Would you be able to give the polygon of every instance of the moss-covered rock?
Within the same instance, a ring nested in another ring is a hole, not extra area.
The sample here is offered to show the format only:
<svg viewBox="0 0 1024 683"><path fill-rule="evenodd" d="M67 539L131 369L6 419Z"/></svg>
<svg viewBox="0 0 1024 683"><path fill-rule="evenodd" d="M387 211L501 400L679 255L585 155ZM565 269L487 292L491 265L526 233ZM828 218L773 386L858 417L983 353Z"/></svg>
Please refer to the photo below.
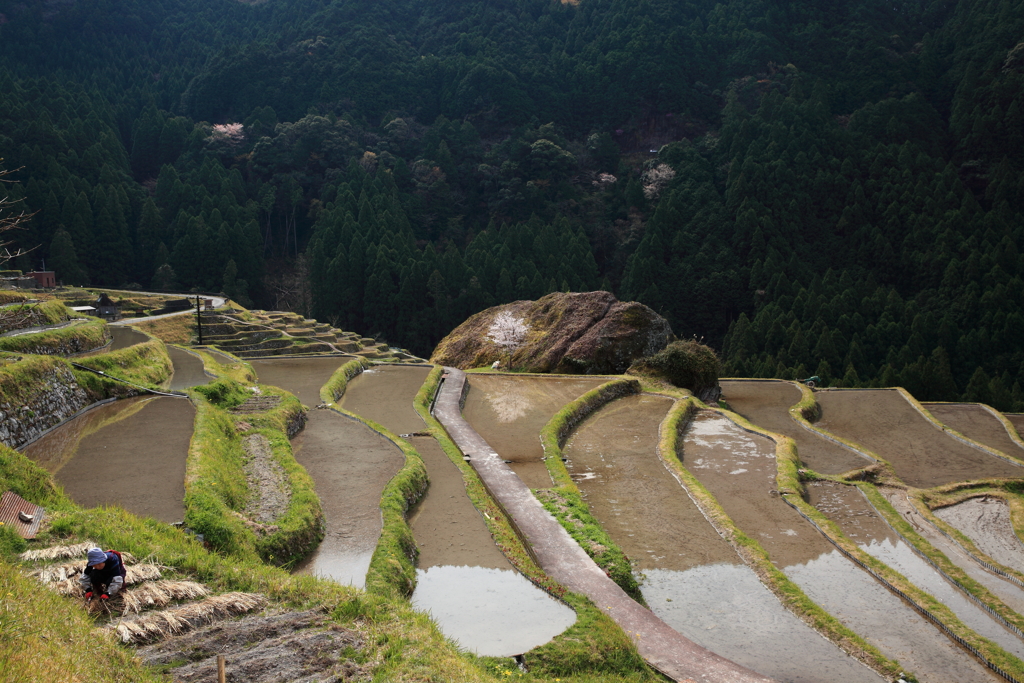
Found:
<svg viewBox="0 0 1024 683"><path fill-rule="evenodd" d="M636 361L628 370L629 374L648 376L666 380L678 387L688 389L696 396L706 402L715 403L722 392L718 383L721 367L720 362L713 349L693 340L673 342L657 353Z"/></svg>
<svg viewBox="0 0 1024 683"><path fill-rule="evenodd" d="M554 372L584 374L618 374L624 372L637 358L654 355L674 338L669 323L649 308L636 302L621 303L609 292L597 291L582 293L552 293L536 301L520 301L491 308L472 316L441 341L432 354L431 362L465 369L484 366L499 360L503 367L532 372ZM520 321L525 331L521 343L508 348L496 343L495 323L499 319Z"/></svg>

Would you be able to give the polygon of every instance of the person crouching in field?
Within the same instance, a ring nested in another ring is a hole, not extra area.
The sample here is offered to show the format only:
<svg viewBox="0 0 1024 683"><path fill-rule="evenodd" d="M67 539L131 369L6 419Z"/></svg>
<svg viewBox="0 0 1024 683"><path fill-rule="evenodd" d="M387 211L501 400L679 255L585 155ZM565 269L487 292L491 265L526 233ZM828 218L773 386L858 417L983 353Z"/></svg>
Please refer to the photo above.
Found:
<svg viewBox="0 0 1024 683"><path fill-rule="evenodd" d="M80 581L87 600L91 599L94 593L98 593L101 600L105 600L115 596L123 588L126 571L120 555L117 551L104 551L98 547L88 550L87 565L81 576Z"/></svg>

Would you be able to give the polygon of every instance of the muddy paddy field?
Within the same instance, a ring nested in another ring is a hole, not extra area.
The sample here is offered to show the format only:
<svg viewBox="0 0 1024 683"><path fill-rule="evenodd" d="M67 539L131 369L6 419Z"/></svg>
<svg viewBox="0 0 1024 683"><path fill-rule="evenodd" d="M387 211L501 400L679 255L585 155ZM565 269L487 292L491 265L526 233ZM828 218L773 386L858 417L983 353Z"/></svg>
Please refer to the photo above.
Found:
<svg viewBox="0 0 1024 683"><path fill-rule="evenodd" d="M515 571L494 542L480 514L467 495L462 474L431 436L407 437L425 462L431 485L425 495L410 512L409 521L419 551L416 588L412 596L413 607L430 613L444 633L468 650L480 655L505 656L520 654L551 639L575 621L574 611L552 598ZM413 400L430 368L391 366L380 366L366 371L350 381L340 407L378 423L397 434L421 433L426 427L413 406Z"/></svg>
<svg viewBox="0 0 1024 683"><path fill-rule="evenodd" d="M141 397L111 402L100 405L57 427L22 449L27 456L52 474L72 500L83 506L118 505L139 516L148 516L167 523L181 522L184 517L184 486L185 468L195 411L188 399L166 397Z"/></svg>

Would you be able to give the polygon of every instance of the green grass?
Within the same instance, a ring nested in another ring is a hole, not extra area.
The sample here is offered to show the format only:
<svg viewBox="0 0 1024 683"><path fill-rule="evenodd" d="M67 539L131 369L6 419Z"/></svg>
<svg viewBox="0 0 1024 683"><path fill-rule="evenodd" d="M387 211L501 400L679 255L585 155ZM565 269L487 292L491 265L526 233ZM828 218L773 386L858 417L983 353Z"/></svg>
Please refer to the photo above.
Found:
<svg viewBox="0 0 1024 683"><path fill-rule="evenodd" d="M50 355L62 355L95 349L102 346L107 342L106 323L101 320L91 320L83 322L78 322L66 327L9 337L0 337L0 351L19 353Z"/></svg>
<svg viewBox="0 0 1024 683"><path fill-rule="evenodd" d="M190 393L197 410L186 469L185 496L185 524L213 547L224 553L246 557L254 555L279 566L292 566L308 554L323 538L323 520L321 507L312 479L294 458L287 435L289 426L302 414L302 406L294 396L274 387L260 386L261 395L279 395L282 401L273 409L261 413L231 414L228 410L253 395L248 387L227 377L221 377L209 384L193 388ZM244 435L253 433L264 435L270 442L274 461L282 467L289 483L291 494L287 511L273 523L275 531L265 534L247 522L242 513L251 495L244 471L246 456L243 444ZM243 433L239 428L240 421L252 427Z"/></svg>
<svg viewBox="0 0 1024 683"><path fill-rule="evenodd" d="M620 587L641 604L645 605L629 559L592 515L578 488L571 478L562 460L564 443L577 425L602 406L617 398L640 391L640 383L632 379L617 379L601 385L566 405L554 415L541 431L540 436L545 455L545 463L554 484L554 488L537 491L538 498L545 507L588 554Z"/></svg>
<svg viewBox="0 0 1024 683"><path fill-rule="evenodd" d="M120 379L155 390L160 390L161 385L170 377L173 371L173 366L163 343L155 339L122 349L75 360L79 364L103 372L113 378ZM75 369L80 384L104 397L129 395L138 392L122 383L87 372Z"/></svg>
<svg viewBox="0 0 1024 683"><path fill-rule="evenodd" d="M320 393L321 401L326 404L333 403L341 399L346 390L348 381L372 366L371 362L364 358L359 357L349 361L339 367L321 389Z"/></svg>

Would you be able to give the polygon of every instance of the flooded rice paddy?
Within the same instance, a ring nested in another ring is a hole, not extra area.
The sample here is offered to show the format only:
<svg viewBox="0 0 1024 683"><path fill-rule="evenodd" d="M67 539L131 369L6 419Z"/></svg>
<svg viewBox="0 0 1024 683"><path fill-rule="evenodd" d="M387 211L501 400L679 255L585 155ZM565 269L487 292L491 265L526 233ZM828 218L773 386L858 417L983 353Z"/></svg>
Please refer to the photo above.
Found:
<svg viewBox="0 0 1024 683"><path fill-rule="evenodd" d="M774 444L768 439L745 431L721 415L712 411L700 411L685 431L681 455L684 464L715 497L737 526L763 546L775 564L815 602L888 656L898 660L925 681L992 680L986 668L957 646L910 607L840 553L809 523L775 494L775 475Z"/></svg>
<svg viewBox="0 0 1024 683"><path fill-rule="evenodd" d="M901 538L893 531L855 487L829 483L819 483L808 487L813 505L840 526L844 533L854 539L863 550L901 574L917 586L947 606L967 626L983 637L987 638L1018 658L1024 657L1024 642L990 616L923 559Z"/></svg>
<svg viewBox="0 0 1024 683"><path fill-rule="evenodd" d="M707 649L758 672L785 681L878 681L878 676L820 636L782 606L709 523L658 455L659 428L673 402L670 398L636 394L612 402L587 419L568 442L565 452L571 473L593 513L616 542L637 565L642 576L641 591L653 612L680 633Z"/></svg>
<svg viewBox="0 0 1024 683"><path fill-rule="evenodd" d="M837 474L871 465L874 461L825 439L805 429L792 418L789 409L801 399L802 394L799 388L790 382L780 381L723 381L721 384L724 398L732 410L764 429L793 438L797 444L800 460L813 470L824 474Z"/></svg>
<svg viewBox="0 0 1024 683"><path fill-rule="evenodd" d="M1024 546L1014 532L1011 522L1009 508L1002 499L978 496L954 505L935 510L936 516L968 536L980 550L1002 565L1020 571L1024 571Z"/></svg>
<svg viewBox="0 0 1024 683"><path fill-rule="evenodd" d="M549 488L552 483L543 460L543 452L539 438L540 431L565 404L608 381L610 378L528 377L509 375L469 374L468 379L470 387L464 410L464 418L497 452L510 461L510 466L529 488Z"/></svg>
<svg viewBox="0 0 1024 683"><path fill-rule="evenodd" d="M410 512L409 521L418 548L417 585L411 600L416 608L430 613L444 634L478 655L509 656L522 653L550 640L575 622L575 613L516 572L494 542L480 514L467 495L462 474L432 437L409 437L426 465L431 484L426 494ZM412 403L430 368L395 366L376 366L350 381L341 405L345 409L378 423L397 434L411 434L426 429Z"/></svg>
<svg viewBox="0 0 1024 683"><path fill-rule="evenodd" d="M1024 458L1024 449L1011 438L1004 424L990 411L978 404L927 403L923 405L936 419L969 438L1016 458Z"/></svg>
<svg viewBox="0 0 1024 683"><path fill-rule="evenodd" d="M929 520L922 516L910 501L904 491L886 487L879 489L889 502L917 532L974 580L983 585L1006 605L1020 614L1024 614L1024 589L1017 585L992 572L966 552L959 544L955 543L937 529Z"/></svg>
<svg viewBox="0 0 1024 683"><path fill-rule="evenodd" d="M1024 468L965 444L939 430L920 413L896 390L831 390L816 393L816 397L822 407L822 418L816 426L866 447L891 463L902 480L911 486L927 488L964 480L999 477L1013 478L1024 477Z"/></svg>
<svg viewBox="0 0 1024 683"><path fill-rule="evenodd" d="M184 483L186 460L193 428L194 408L188 400L166 397L138 397L100 405L57 427L22 449L27 456L51 473L72 500L84 507L103 505L119 505L134 514L170 523L179 522L184 518Z"/></svg>
<svg viewBox="0 0 1024 683"><path fill-rule="evenodd" d="M213 379L205 373L202 359L196 354L179 347L168 345L167 350L173 365L173 373L168 384L168 388L173 391L183 391L190 387L204 384Z"/></svg>
<svg viewBox="0 0 1024 683"><path fill-rule="evenodd" d="M321 500L326 524L325 537L317 549L297 567L297 572L315 574L359 587L365 586L365 576L383 526L378 502L384 487L404 463L404 456L395 445L361 423L331 410L309 410L306 426L292 441L296 460L304 466L313 479L316 491ZM347 359L335 357L253 360L252 365L261 383L276 386L293 393L307 406L319 405L319 389Z"/></svg>

